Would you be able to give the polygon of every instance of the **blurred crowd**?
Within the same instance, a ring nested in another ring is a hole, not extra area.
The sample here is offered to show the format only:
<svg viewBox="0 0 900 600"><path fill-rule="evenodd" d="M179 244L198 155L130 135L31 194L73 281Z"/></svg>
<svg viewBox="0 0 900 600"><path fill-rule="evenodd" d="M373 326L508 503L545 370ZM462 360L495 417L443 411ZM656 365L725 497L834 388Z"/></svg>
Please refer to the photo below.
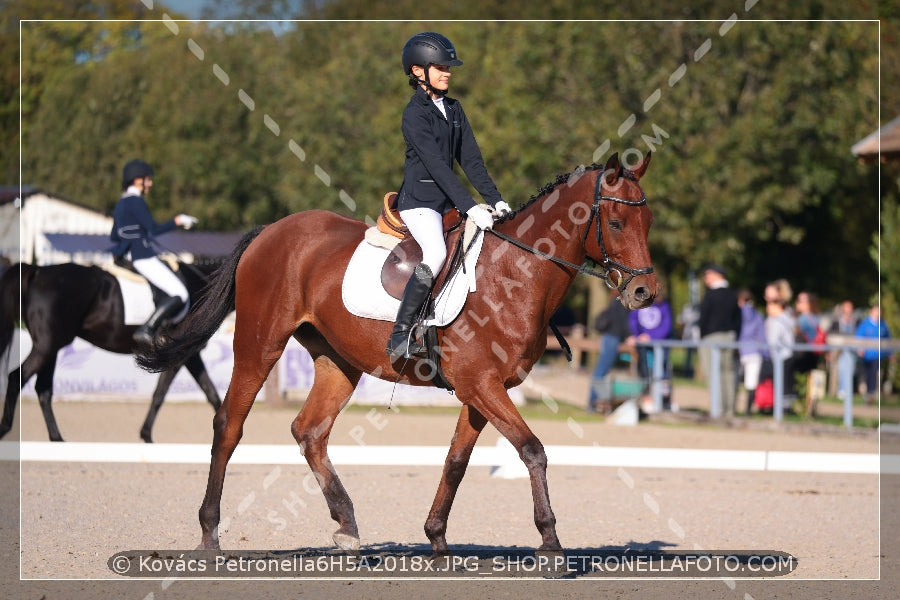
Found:
<svg viewBox="0 0 900 600"><path fill-rule="evenodd" d="M885 367L891 355L876 342L892 337L877 304L861 308L846 299L823 311L814 291L802 290L795 294L790 283L784 279L775 280L765 286L759 307L750 289L731 289L724 268L710 263L701 269L705 292L697 303L688 303L680 313L681 339L687 342L738 343L737 350L720 352L717 364L717 377L711 377L713 362L711 345L699 343L696 349L701 373L708 383L718 382L723 414L728 415L772 412L774 393L773 381L775 360L783 365L783 395L786 410L791 411L796 400L807 399L811 386L820 385L823 389L826 375L832 379L830 387L842 400L848 389L863 396L865 404L876 403L887 381ZM636 373L644 383L643 393L647 395L652 380L653 348L639 342L674 338L676 323L669 303L661 294L651 306L631 312L622 307L613 293L609 306L594 319L593 327L600 335L599 356L592 377L588 407L590 411L608 411L614 392L609 376L617 360L637 358ZM662 361L664 409L672 409L670 380L672 373L668 347L658 359ZM860 343L864 339L870 342L851 353L816 347L843 341ZM694 347L683 348L683 376L694 377ZM801 384L807 397L797 393Z"/></svg>

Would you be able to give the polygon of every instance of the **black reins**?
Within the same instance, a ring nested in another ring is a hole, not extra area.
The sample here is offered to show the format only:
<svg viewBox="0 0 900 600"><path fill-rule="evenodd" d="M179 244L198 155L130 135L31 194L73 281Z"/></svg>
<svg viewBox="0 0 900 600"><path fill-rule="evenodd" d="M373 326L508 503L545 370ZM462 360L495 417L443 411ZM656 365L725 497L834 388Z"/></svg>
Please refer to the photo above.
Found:
<svg viewBox="0 0 900 600"><path fill-rule="evenodd" d="M629 200L615 196L602 194L602 183L605 173L598 172L595 183L593 204L582 238L582 244L588 258L595 264L599 265L603 271L592 269L583 265L579 265L539 250L515 238L494 229L488 230L494 235L524 250L551 261L575 270L580 273L596 277L602 279L610 289L617 289L622 292L635 276L652 273L654 269L650 266L637 269L626 266L610 259L602 234L601 218L599 214L601 201L606 200L630 206L640 206L646 204L646 196L642 193L641 200ZM591 223L596 220L596 240L603 254L602 260L598 260L588 254L586 249L587 237L591 227ZM633 180L628 171L623 170L623 176ZM612 272L618 273L617 281L613 281Z"/></svg>

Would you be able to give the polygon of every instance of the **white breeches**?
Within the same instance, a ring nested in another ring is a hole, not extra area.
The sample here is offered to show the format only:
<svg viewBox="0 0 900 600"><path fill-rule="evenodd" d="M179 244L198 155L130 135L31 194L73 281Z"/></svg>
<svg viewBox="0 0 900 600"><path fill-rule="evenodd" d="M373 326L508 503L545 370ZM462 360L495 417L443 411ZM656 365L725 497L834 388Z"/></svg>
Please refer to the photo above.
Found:
<svg viewBox="0 0 900 600"><path fill-rule="evenodd" d="M144 259L134 260L133 264L136 270L149 281L170 296L180 298L182 302L187 303L189 299L188 291L184 285L171 269L167 266L157 257L151 257Z"/></svg>
<svg viewBox="0 0 900 600"><path fill-rule="evenodd" d="M429 266L435 277L446 260L447 253L443 233L443 217L436 211L429 208L415 208L400 211L400 215L413 237L418 243L422 250L424 263Z"/></svg>

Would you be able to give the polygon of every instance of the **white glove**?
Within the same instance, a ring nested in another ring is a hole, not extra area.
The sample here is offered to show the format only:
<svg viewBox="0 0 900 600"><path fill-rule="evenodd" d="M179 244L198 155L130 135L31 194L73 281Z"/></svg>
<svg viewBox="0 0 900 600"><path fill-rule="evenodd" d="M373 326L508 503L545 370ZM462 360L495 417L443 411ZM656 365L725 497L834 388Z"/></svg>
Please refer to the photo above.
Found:
<svg viewBox="0 0 900 600"><path fill-rule="evenodd" d="M477 204L469 209L466 214L470 218L474 221L475 225L481 229L491 229L493 226L493 217L487 207L481 204Z"/></svg>
<svg viewBox="0 0 900 600"><path fill-rule="evenodd" d="M497 216L501 218L511 213L512 209L505 201L501 200L494 205L494 211Z"/></svg>
<svg viewBox="0 0 900 600"><path fill-rule="evenodd" d="M181 226L185 229L190 229L198 222L197 218L189 215L183 214L178 214L175 219L177 225Z"/></svg>

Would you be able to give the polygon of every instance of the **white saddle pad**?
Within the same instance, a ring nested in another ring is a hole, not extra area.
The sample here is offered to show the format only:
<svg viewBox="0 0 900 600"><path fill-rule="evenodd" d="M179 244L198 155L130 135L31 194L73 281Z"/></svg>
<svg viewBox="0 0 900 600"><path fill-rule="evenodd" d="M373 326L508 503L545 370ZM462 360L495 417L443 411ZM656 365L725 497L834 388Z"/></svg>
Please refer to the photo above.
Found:
<svg viewBox="0 0 900 600"><path fill-rule="evenodd" d="M123 299L125 310L125 325L136 325L143 324L152 314L155 309L151 287L143 278L140 280L117 276Z"/></svg>
<svg viewBox="0 0 900 600"><path fill-rule="evenodd" d="M346 269L342 284L342 298L345 306L351 314L361 317L394 322L400 305L400 300L394 298L387 293L381 283L381 269L391 250L372 245L364 239L357 247ZM440 291L435 303L435 318L427 321L427 325L445 326L453 321L461 312L469 292L474 292L476 288L475 277L475 268L485 235L472 227L472 231L467 227L464 237L464 248L468 246L471 236L478 234L464 261L465 268L459 269Z"/></svg>
<svg viewBox="0 0 900 600"><path fill-rule="evenodd" d="M155 310L155 304L151 287L145 278L139 274L114 264L106 264L101 267L117 278L121 292L124 306L124 321L126 325L140 325L146 322ZM188 309L186 305L172 321L177 321L184 317Z"/></svg>

